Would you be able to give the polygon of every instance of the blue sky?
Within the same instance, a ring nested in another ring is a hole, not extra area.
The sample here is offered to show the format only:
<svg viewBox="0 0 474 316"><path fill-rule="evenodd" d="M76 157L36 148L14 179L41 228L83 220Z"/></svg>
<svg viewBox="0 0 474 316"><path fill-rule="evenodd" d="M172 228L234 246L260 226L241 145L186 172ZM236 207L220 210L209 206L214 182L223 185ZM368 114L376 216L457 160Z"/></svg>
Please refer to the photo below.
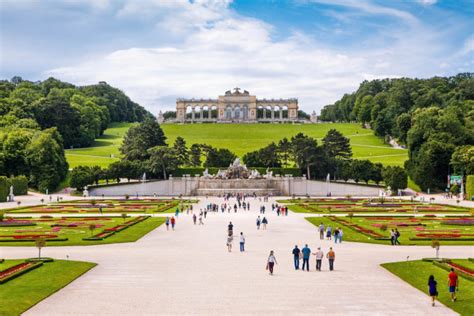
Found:
<svg viewBox="0 0 474 316"><path fill-rule="evenodd" d="M453 75L460 72L474 71L474 1L420 0L405 1L345 0L246 1L212 0L192 1L166 0L0 0L0 77L7 79L15 75L32 80L43 80L51 76L80 85L105 81L121 89L152 112L174 108L174 102L176 97L214 97L235 86L239 86L260 97L297 97L303 109L310 112L338 99L345 93L354 91L362 80L389 77L428 77L436 75Z"/></svg>

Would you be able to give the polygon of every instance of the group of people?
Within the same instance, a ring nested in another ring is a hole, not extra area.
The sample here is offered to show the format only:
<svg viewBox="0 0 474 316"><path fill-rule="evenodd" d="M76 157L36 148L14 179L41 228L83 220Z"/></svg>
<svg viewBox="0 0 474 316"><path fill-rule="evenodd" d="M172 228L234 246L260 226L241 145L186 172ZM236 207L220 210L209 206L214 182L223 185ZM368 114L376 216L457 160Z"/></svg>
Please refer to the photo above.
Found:
<svg viewBox="0 0 474 316"><path fill-rule="evenodd" d="M256 220L256 225L258 230L260 230L261 225L262 227L262 229L265 230L266 230L266 229L268 222L267 218L265 216L261 219L259 215Z"/></svg>
<svg viewBox="0 0 474 316"><path fill-rule="evenodd" d="M173 231L174 229L175 231L175 227L176 221L175 217L166 217L165 221L166 229L169 230L170 224Z"/></svg>
<svg viewBox="0 0 474 316"><path fill-rule="evenodd" d="M390 235L391 245L401 245L400 240L399 242L400 233L396 227L395 229L391 229Z"/></svg>
<svg viewBox="0 0 474 316"><path fill-rule="evenodd" d="M302 271L309 271L309 265L311 253L315 256L316 260L316 271L321 271L322 263L323 258L324 259L325 255L321 248L322 247L318 247L316 252L313 253L307 243L301 250L296 244L292 252L294 261L295 270L300 270L300 261L302 261L302 268L301 266ZM332 271L334 270L335 253L331 246L326 255L329 265L329 270Z"/></svg>
<svg viewBox="0 0 474 316"><path fill-rule="evenodd" d="M319 233L320 237L320 240L324 240L325 236L327 240L332 240L333 237L334 243L342 243L343 233L343 232L342 228L338 227L333 230L331 226L328 223L327 227L321 222L318 228Z"/></svg>
<svg viewBox="0 0 474 316"><path fill-rule="evenodd" d="M458 301L457 300L457 295L456 293L459 289L459 278L454 269L452 268L451 267L450 272L448 275L448 288L451 298L452 302ZM432 304L432 306L435 306L435 301L438 296L437 283L433 275L430 275L428 279L428 291L431 298Z"/></svg>
<svg viewBox="0 0 474 316"><path fill-rule="evenodd" d="M272 211L276 211L277 216L281 216L280 215L284 216L288 216L288 207L284 206L281 206L277 204L272 204L271 207L272 207Z"/></svg>

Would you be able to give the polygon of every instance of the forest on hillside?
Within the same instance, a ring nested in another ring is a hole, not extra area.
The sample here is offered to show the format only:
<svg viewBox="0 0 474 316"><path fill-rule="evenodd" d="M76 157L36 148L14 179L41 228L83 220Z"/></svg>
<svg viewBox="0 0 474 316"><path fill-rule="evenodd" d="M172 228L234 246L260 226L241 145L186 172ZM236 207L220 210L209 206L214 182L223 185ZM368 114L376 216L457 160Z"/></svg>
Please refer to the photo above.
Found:
<svg viewBox="0 0 474 316"><path fill-rule="evenodd" d="M342 122L358 122L373 129L376 135L386 138L394 138L399 143L406 146L409 151L409 159L405 165L408 174L423 190L432 189L445 189L447 174L474 174L474 73L462 73L455 76L447 77L435 77L427 79L413 79L407 78L374 80L362 82L357 91L345 95L335 103L324 107L319 118L323 121Z"/></svg>
<svg viewBox="0 0 474 316"><path fill-rule="evenodd" d="M152 114L133 101L121 91L103 82L93 85L77 87L72 84L52 78L42 81L35 82L24 80L20 77L15 77L10 80L0 80L0 176L10 176L27 175L30 185L43 191L47 189L52 190L65 178L68 168L63 148L87 147L93 144L95 138L99 137L111 122L131 122L142 121L146 118L153 118Z"/></svg>

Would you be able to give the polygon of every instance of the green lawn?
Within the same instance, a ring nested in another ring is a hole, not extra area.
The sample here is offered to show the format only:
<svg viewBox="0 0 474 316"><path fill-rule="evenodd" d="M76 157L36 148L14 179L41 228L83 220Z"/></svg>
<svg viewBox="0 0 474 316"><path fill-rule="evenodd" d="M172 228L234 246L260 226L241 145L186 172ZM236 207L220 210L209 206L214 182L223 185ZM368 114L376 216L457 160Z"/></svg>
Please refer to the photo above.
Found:
<svg viewBox="0 0 474 316"><path fill-rule="evenodd" d="M40 267L26 273L4 284L0 285L0 315L18 315L24 312L42 300L61 289L92 268L97 264L92 263L72 261L56 260L53 262L45 263ZM19 264L22 260L7 260L3 263L0 263L0 269L3 270L14 263Z"/></svg>
<svg viewBox="0 0 474 316"><path fill-rule="evenodd" d="M474 282L468 280L464 278L460 277L460 286L456 302L451 301L447 285L447 280L448 272L434 265L430 262L418 261L409 261L405 262L399 262L382 264L383 267L414 287L425 293L426 293L426 302L420 302L420 304L430 304L430 298L428 295L428 288L427 283L429 275L434 275L435 279L438 283L439 301L456 312L462 315L474 315Z"/></svg>
<svg viewBox="0 0 474 316"><path fill-rule="evenodd" d="M338 130L350 139L355 158L368 159L374 162L380 162L386 165L402 165L407 158L407 151L393 148L383 143L383 140L375 136L371 130L363 129L359 124L343 123L322 123L320 124L183 124L165 124L161 125L168 139L167 143L172 144L177 136L182 136L189 146L194 143L202 143L221 148L227 148L234 152L241 157L247 152L261 148L272 142L276 142L285 137L290 138L300 132L320 140L324 137L328 130L334 128ZM97 139L94 145L89 148L67 150L66 155L71 168L80 165L99 165L104 167L113 162L118 160L120 143L124 134L133 123L113 123L105 132L103 136ZM115 158L110 157L115 154Z"/></svg>
<svg viewBox="0 0 474 316"><path fill-rule="evenodd" d="M125 229L103 240L88 241L82 239L92 236L91 231L88 229L89 221L83 227L65 227L55 234L60 238L68 238L68 241L46 241L46 247L57 246L74 246L95 245L117 243L135 242L142 237L159 226L164 223L165 219L160 217L152 217ZM18 232L24 230L26 234L33 234L37 231L38 233L43 232L51 232L51 225L53 222L44 221L38 222L36 226L16 227L0 227L0 233L5 236L12 235L22 235ZM100 219L95 220L94 223L103 226L94 230L94 234L100 233L103 229L113 227L124 222L122 218L115 217L108 220ZM29 242L1 242L0 246L35 246L34 241ZM76 219L71 219L71 222L81 222L80 218ZM33 251L32 256L36 253Z"/></svg>
<svg viewBox="0 0 474 316"><path fill-rule="evenodd" d="M401 235L399 240L402 245L431 245L431 240L410 240L420 233L428 233L432 230L441 231L458 231L465 234L474 234L474 227L470 226L448 225L441 225L439 219L422 220L424 230L418 232L414 226L402 227L404 226L398 226ZM327 227L328 223L333 229L340 226L343 230L343 241L361 242L370 243L390 245L390 240L378 240L358 232L342 224L332 220L326 216L322 217L311 217L305 218L311 223L317 227L321 222ZM394 223L410 223L408 218L403 218L386 221L369 219L365 217L354 217L351 219L347 217L337 217L358 225L363 228L369 229L388 238L390 237L390 230L396 227ZM445 245L474 245L474 238L468 238L471 240L440 240L441 248ZM387 224L387 231L381 231L379 227L373 225Z"/></svg>

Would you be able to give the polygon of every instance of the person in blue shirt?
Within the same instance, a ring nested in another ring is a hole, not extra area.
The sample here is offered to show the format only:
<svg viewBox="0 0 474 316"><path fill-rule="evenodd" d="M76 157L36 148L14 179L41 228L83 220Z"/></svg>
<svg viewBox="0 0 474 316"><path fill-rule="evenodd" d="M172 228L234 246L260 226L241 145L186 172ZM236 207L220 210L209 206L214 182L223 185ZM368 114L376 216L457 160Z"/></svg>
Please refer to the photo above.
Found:
<svg viewBox="0 0 474 316"><path fill-rule="evenodd" d="M301 252L297 245L295 245L295 247L292 252L292 253L294 257L294 262L295 270L299 270L299 267L300 253Z"/></svg>
<svg viewBox="0 0 474 316"><path fill-rule="evenodd" d="M303 255L303 261L302 270L304 271L306 265L306 270L309 271L309 260L311 252L311 250L308 246L307 243L304 248L301 251Z"/></svg>

